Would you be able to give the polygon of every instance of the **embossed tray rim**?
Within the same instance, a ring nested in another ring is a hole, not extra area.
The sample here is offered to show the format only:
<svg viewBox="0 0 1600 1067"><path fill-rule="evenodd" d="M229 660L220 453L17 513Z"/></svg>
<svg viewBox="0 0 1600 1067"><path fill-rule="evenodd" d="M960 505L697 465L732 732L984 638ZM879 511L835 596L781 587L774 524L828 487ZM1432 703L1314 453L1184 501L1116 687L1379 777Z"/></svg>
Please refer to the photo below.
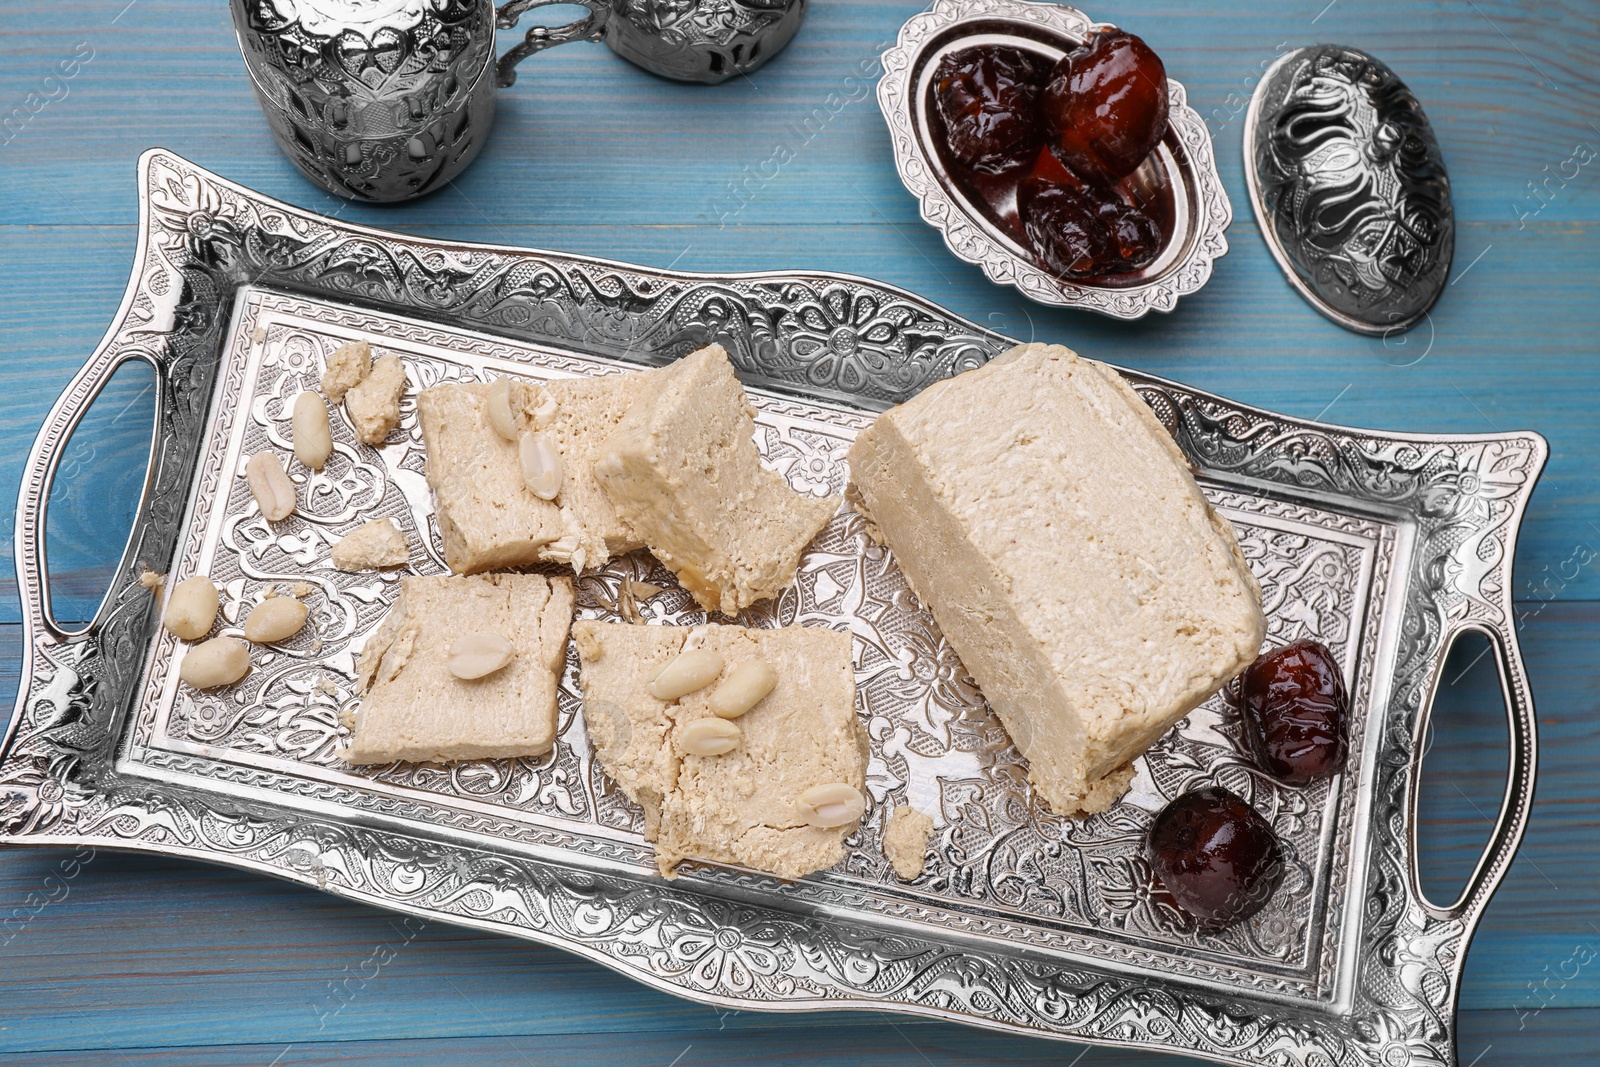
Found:
<svg viewBox="0 0 1600 1067"><path fill-rule="evenodd" d="M1178 437L1193 454L1213 429L1224 447L1266 435L1270 462L1254 473L1266 484L1293 484L1307 473L1284 442L1331 448L1333 477L1367 459L1386 478L1425 451L1460 479L1458 498L1499 508L1476 532L1490 557L1469 586L1448 575L1422 599L1442 622L1410 650L1424 671L1396 685L1381 741L1395 760L1380 786L1393 824L1371 819L1362 833L1384 835L1369 884L1382 913L1363 934L1361 966L1392 985L1411 972L1401 1008L1375 996L1368 981L1347 1013L1318 1022L1249 997L1209 998L1194 989L1121 982L1110 971L1042 974L1022 956L953 954L924 938L896 935L886 940L820 918L802 922L776 912L771 919L794 944L850 953L862 964L903 949L924 964L924 972L965 976L961 986L859 988L844 976L797 1000L753 1000L723 989L691 989L603 946L565 934L415 906L390 896L324 882L321 872L168 839L186 804L216 802L216 796L126 796L111 761L122 723L116 684L153 624L146 597L132 610L139 559L169 559L173 533L158 521L163 487L186 486L183 456L158 451L116 584L85 631L66 632L49 612L42 539L49 485L66 439L117 366L133 358L152 363L163 386L157 419L162 442L182 444L182 401L211 391L168 375L174 367L203 376L206 341L216 339L228 294L248 279L200 253L226 251L229 239L289 234L364 242L422 254L459 252L533 264L591 265L636 280L835 280L903 301L962 331L976 353L952 355L947 372L994 354L1006 341L890 286L833 274L686 275L561 254L406 237L327 220L256 195L158 149L140 159L141 228L135 267L115 320L97 350L59 398L27 459L17 515L17 561L26 624L22 683L0 758L0 844L83 844L189 856L257 870L400 910L558 945L693 1000L754 1009L885 1008L1027 1033L1108 1044L1163 1048L1239 1064L1278 1062L1289 1048L1306 1062L1446 1064L1453 1055L1455 998L1467 942L1518 844L1532 797L1536 742L1531 700L1510 614L1510 568L1518 524L1549 448L1538 434L1450 435L1375 433L1285 418L1135 373L1128 377L1180 403ZM1415 870L1415 765L1444 654L1457 635L1470 631L1489 636L1506 691L1513 750L1505 803L1489 845L1460 899L1444 908L1421 898ZM524 872L550 902L601 896L603 880L530 863ZM331 827L253 802L234 810L240 828L262 815L378 845L382 832L364 827ZM720 905L671 886L650 886L650 893L705 921ZM181 292L168 301L154 281L162 263L191 270ZM1092 1018L1065 1021L1053 1011L1108 996ZM73 827L97 803L116 803L90 833ZM199 306L213 311L211 322L175 318L176 310ZM212 304L189 283L207 279L202 267L214 270ZM1040 1008L1025 1011L1011 998L1031 990ZM1483 472L1473 465L1497 448L1498 466ZM308 289L285 268L280 284ZM391 307L369 293L355 303ZM324 298L349 302L352 294L329 291Z"/></svg>
<svg viewBox="0 0 1600 1067"><path fill-rule="evenodd" d="M222 364L230 379L222 401L215 404L205 446L206 454L220 457L197 476L185 524L190 530L189 539L182 549L183 569L171 572L168 580L177 580L200 567L209 555L212 577L219 577L215 568L224 557L247 550L242 545L222 546L215 541L229 516L238 514L239 501L201 504L213 486L220 491L225 483L208 482L207 477L236 468L243 443L235 435L249 432L241 412L254 409L274 393L263 393L270 364L274 374L286 373L283 352L303 338L297 331L310 330L320 334L328 345L364 336L385 337L385 344L399 349L425 384L428 375L417 364L440 360L452 367L480 363L493 370L531 375L571 374L576 366L585 373L599 366L615 371L638 365L594 356L579 356L539 344L516 345L492 334L434 325L321 299L309 300L276 290L245 286L236 299ZM287 773L306 780L302 788L314 790L317 784L345 791L354 788L372 794L359 814L346 809L346 817L378 818L373 802L383 797L402 802L416 798L415 790L384 779L353 782L347 770L289 759L289 769L269 751L229 751L225 757L217 751L218 743L168 735L176 710L168 704L174 693L174 681L162 663L172 654L173 642L159 631L149 650L147 674L158 670L168 675L165 686L151 685L138 700L139 716L124 737L119 768L171 784L210 788L213 778L242 770L259 780ZM942 936L984 946L984 937L970 935L958 923L973 920L1025 930L1039 939L1038 944L1014 943L1007 946L1021 954L1059 963L1063 954L1072 955L1072 941L1119 948L1128 958L1099 960L1104 966L1137 975L1159 966L1160 956L1152 954L1172 947L1149 944L1149 932L1117 931L1098 927L1088 930L1066 918L1011 907L1009 911L997 900L951 899L949 893L918 894L919 888L892 883L868 887L857 899L857 920L887 925L901 920L892 908L918 909L923 923L935 915L946 915ZM1320 963L1309 971L1269 958L1241 960L1236 946L1201 944L1179 947L1176 963L1205 959L1204 981L1221 978L1237 982L1252 972L1265 980L1290 983L1282 989L1262 989L1262 996L1299 1004L1313 994L1337 1006L1348 980L1345 967ZM723 870L692 865L682 873L684 887L812 914L821 913L805 893L819 881L846 893L859 892L849 876L837 877L833 870L795 884L776 884L756 874L757 884L717 878ZM1345 783L1319 806L1328 819L1319 821L1324 850L1313 869L1320 872L1341 853L1334 846L1346 834L1344 808L1360 809L1366 794L1359 786L1360 771L1345 776ZM545 861L555 859L569 866L619 874L615 863L583 860L581 849L522 840L500 839L456 826L451 831L482 846L508 849ZM1381 621L1365 625L1358 646L1370 640L1382 647L1381 632L1396 625L1398 612L1388 606L1379 610L1368 593L1385 585L1390 563L1374 558L1378 571L1362 577L1354 604L1367 606L1362 614ZM509 817L504 809L481 798L453 793L446 805L450 811L500 819ZM1316 898L1323 919L1311 925L1337 927L1355 902L1343 891L1335 898ZM751 391L763 421L774 413L770 409L808 406L755 387ZM1358 695L1370 685L1369 694L1387 693L1388 677L1370 677L1375 665L1355 663ZM818 407L818 412L842 414L845 423L864 425L869 418L856 408ZM1371 544L1381 558L1389 556L1378 547L1394 539L1393 527L1371 520L1379 539ZM585 835L606 837L616 845L615 828L603 822L582 828ZM1132 807L1154 810L1154 799L1137 789L1127 798ZM383 818L385 826L393 823L401 832L417 823L417 814L409 818ZM588 746L570 730L562 730L560 747ZM1202 480L1239 496L1237 482L1207 477ZM644 855L625 874L637 877L640 870L654 871L653 863ZM851 850L851 857L875 854L872 841L864 840ZM1159 968L1178 981L1197 982L1202 976ZM274 359L263 354L273 346L269 337L284 330ZM802 417L805 432L827 432L840 427L821 427ZM195 519L197 506L210 513L204 531ZM221 761L226 765L205 770L194 767L193 762ZM1352 509L1325 516L1356 520ZM400 444L383 449L385 456L407 448ZM1326 947L1328 934L1306 943ZM826 531L817 551L828 555ZM1360 818L1353 809L1347 821L1356 825ZM229 420L239 425L234 429L215 425ZM1345 535L1320 531L1337 542ZM1315 510L1315 505L1299 502L1295 507ZM1086 945L1075 954L1095 955ZM821 622L810 612L805 616L813 625ZM258 794L270 800L279 794L269 791ZM1247 509L1240 517L1249 524L1252 517ZM1366 541L1361 537L1354 537L1346 547ZM152 746L152 734L166 738ZM1367 706L1368 696L1357 695L1362 706ZM1352 871L1359 871L1359 859L1351 862ZM1365 753L1372 745L1364 743L1359 749ZM1298 998L1289 986L1300 986ZM804 566L798 582L804 585ZM272 580L288 580L281 573ZM541 356L554 362L540 364ZM874 783L869 771L869 792ZM1336 799L1347 794L1354 800ZM1357 737L1373 735L1363 730ZM315 492L309 481L306 492Z"/></svg>

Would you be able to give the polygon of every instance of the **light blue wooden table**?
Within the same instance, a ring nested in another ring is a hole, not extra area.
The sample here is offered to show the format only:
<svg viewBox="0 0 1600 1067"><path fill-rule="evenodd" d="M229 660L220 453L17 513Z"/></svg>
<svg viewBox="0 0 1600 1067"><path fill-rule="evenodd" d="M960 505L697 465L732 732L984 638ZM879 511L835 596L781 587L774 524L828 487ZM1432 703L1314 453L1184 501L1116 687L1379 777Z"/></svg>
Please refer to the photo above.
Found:
<svg viewBox="0 0 1600 1067"><path fill-rule="evenodd" d="M1033 306L950 257L896 179L876 101L851 87L919 4L819 0L791 48L753 76L714 88L673 85L637 71L600 46L574 45L534 58L502 99L493 141L453 190L392 210L343 204L313 189L276 153L245 80L223 0L8 0L0 9L0 467L5 562L20 460L52 400L94 346L118 303L134 246L136 155L157 144L275 197L358 221L431 235L537 246L695 270L818 268L863 273L901 285L1009 334L1045 340L1281 411L1371 427L1425 431L1541 430L1553 451L1518 547L1516 593L1544 743L1538 802L1522 853L1490 909L1465 966L1461 1064L1475 1067L1600 1064L1600 418L1600 299L1600 11L1592 1L1249 0L1230 3L1110 2L1089 12L1145 36L1209 122L1237 218L1213 282L1172 314L1129 325ZM558 952L442 925L407 926L379 911L246 874L173 861L39 851L0 853L0 1054L24 1064L647 1064L1160 1064L1171 1058L1019 1039L867 1013L788 1017L719 1012L672 999ZM1256 76L1282 48L1319 41L1358 44L1388 60L1424 101L1441 139L1455 190L1458 234L1455 276L1427 326L1388 344L1340 332L1291 295L1263 247L1246 203L1239 162L1243 107ZM51 564L64 619L91 612L131 517L150 412L147 382L131 376L107 396L76 443L52 509ZM1504 728L1492 667L1467 649L1449 667L1423 792L1425 881L1444 900L1477 858L1504 779ZM12 701L19 644L15 588L0 599L0 698ZM783 145L794 157L772 180L744 180ZM63 84L45 80L60 60L78 56L78 74ZM751 191L736 215L734 184Z"/></svg>

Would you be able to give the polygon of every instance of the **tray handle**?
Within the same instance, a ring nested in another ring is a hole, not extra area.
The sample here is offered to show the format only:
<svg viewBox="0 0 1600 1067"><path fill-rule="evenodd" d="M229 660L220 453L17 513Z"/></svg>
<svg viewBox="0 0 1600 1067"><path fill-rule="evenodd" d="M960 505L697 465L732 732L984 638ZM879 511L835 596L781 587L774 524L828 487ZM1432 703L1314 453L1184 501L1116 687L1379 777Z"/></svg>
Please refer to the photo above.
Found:
<svg viewBox="0 0 1600 1067"><path fill-rule="evenodd" d="M1515 635L1514 614L1507 611L1501 624L1466 620L1452 628L1441 643L1438 662L1430 688L1426 711L1419 719L1415 739L1409 805L1409 840L1411 892L1415 900L1435 918L1455 922L1466 920L1475 923L1509 867L1526 828L1534 798L1537 757L1537 723L1526 671ZM1418 855L1419 774L1423 760L1423 744L1433 714L1434 700L1450 648L1465 633L1479 633L1489 641L1496 664L1508 720L1509 756L1505 790L1489 841L1458 898L1450 905L1440 906L1428 899L1421 884Z"/></svg>
<svg viewBox="0 0 1600 1067"><path fill-rule="evenodd" d="M46 552L46 519L50 493L67 444L93 404L121 367L140 361L151 367L155 377L156 411L143 488L116 574L125 574L135 563L143 516L147 513L156 473L156 442L163 417L164 369L160 359L138 347L97 352L74 377L55 402L26 459L17 506L15 533L17 579L23 610L35 628L61 644L89 639L103 624L111 607L109 589L90 622L77 630L69 630L53 616ZM26 695L28 687L24 678L21 693Z"/></svg>

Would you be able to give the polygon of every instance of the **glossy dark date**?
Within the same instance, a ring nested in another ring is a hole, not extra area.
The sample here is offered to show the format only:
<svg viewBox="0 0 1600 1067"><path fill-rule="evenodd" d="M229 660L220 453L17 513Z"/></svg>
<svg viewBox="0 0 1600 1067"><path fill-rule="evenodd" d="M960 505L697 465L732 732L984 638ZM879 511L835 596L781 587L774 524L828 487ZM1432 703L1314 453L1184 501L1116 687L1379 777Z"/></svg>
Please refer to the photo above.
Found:
<svg viewBox="0 0 1600 1067"><path fill-rule="evenodd" d="M997 45L981 45L947 55L941 61L934 74L934 95L945 126L947 146L958 161L978 172L996 174L1025 165L1035 157L1042 141L1037 102L1044 72L1038 60L1020 49Z"/></svg>
<svg viewBox="0 0 1600 1067"><path fill-rule="evenodd" d="M1028 181L1019 189L1019 213L1029 242L1045 268L1061 277L1079 279L1121 274L1140 269L1155 259L1163 245L1160 230L1151 217L1124 202L1115 191L1046 181Z"/></svg>
<svg viewBox="0 0 1600 1067"><path fill-rule="evenodd" d="M1275 778L1289 785L1303 785L1319 777L1338 773L1347 757L1349 704L1344 678L1330 651L1318 642L1307 640L1286 645L1262 655L1243 674L1239 688L1245 740L1258 766Z"/></svg>
<svg viewBox="0 0 1600 1067"><path fill-rule="evenodd" d="M1163 138L1168 122L1169 92L1163 62L1141 39L1116 28L1094 32L1082 46L1062 57L1051 73L1043 93L1041 105L1053 152L1069 170L1089 182L1108 186L1136 170Z"/></svg>
<svg viewBox="0 0 1600 1067"><path fill-rule="evenodd" d="M1265 905L1281 882L1284 868L1282 848L1270 825L1243 799L1222 787L1212 786L1184 794L1167 805L1157 816L1146 839L1149 856L1157 877L1180 906L1207 926L1217 928L1249 918Z"/></svg>

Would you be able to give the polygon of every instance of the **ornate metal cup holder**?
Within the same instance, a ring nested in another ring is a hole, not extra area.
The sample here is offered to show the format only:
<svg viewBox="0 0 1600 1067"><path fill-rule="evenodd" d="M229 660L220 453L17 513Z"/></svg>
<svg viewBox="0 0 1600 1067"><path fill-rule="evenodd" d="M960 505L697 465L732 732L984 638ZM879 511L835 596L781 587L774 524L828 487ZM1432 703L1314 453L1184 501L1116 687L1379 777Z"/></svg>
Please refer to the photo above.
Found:
<svg viewBox="0 0 1600 1067"><path fill-rule="evenodd" d="M24 465L15 539L25 629L19 700L0 749L0 845L88 845L189 857L255 870L381 906L555 945L696 1001L756 1010L885 1009L1034 1035L1169 1050L1240 1065L1441 1066L1453 1062L1455 1001L1469 938L1519 844L1534 790L1535 719L1511 610L1511 562L1519 524L1548 447L1532 432L1463 436L1375 433L1280 416L1137 373L1124 372L1195 464L1207 494L1234 525L1264 589L1271 641L1315 633L1342 659L1355 707L1351 763L1339 778L1297 791L1260 779L1238 755L1236 717L1222 694L1193 712L1144 757L1127 800L1085 822L1058 819L1033 800L1015 752L892 563L845 509L806 554L794 591L745 615L750 626L792 622L848 628L856 639L861 713L872 741L869 813L838 867L791 884L717 865L691 865L676 883L657 878L638 815L590 760L572 663L562 684L560 739L548 758L357 769L339 759L340 711L354 702L352 657L393 593L393 578L342 574L325 563L328 540L387 513L411 531L414 571L441 570L412 407L382 449L359 445L341 420L327 473L303 472L302 513L272 528L258 517L238 471L243 454L285 446L285 408L336 343L359 335L403 356L414 385L508 370L535 377L608 373L722 342L753 391L766 459L803 492L836 490L850 439L879 409L1007 348L1010 341L881 282L819 272L699 276L543 251L447 242L374 230L298 211L153 149L139 163L141 227L133 277L107 335L55 404ZM51 612L44 558L45 503L68 437L118 366L135 359L155 368L159 409L150 474L117 578L91 624L72 633ZM1415 872L1416 775L1439 671L1455 637L1472 630L1491 638L1507 698L1512 752L1506 798L1485 854L1460 900L1441 907L1423 896ZM1291 875L1259 917L1219 934L1196 930L1148 880L1140 843L1151 816L1168 798L1207 781L1250 795L1290 849ZM253 673L236 687L202 694L176 684L175 647L137 575L146 564L177 580L204 569L225 589L225 618L277 581L313 582L317 641L256 650ZM681 591L629 608L623 580L671 581L636 554L580 582L580 614L686 624L703 618ZM884 812L907 801L937 817L924 875L901 883L880 854Z"/></svg>
<svg viewBox="0 0 1600 1067"><path fill-rule="evenodd" d="M496 89L514 84L517 64L539 51L573 41L603 42L619 55L645 70L675 80L713 84L755 70L788 44L805 16L809 0L509 0L497 9L484 0L230 0L236 33L256 95L281 150L309 179L335 195L374 201L404 200L438 190L471 162L491 130ZM528 12L554 4L587 8L587 15L565 26L531 26L520 43L495 59L495 29L513 29Z"/></svg>

